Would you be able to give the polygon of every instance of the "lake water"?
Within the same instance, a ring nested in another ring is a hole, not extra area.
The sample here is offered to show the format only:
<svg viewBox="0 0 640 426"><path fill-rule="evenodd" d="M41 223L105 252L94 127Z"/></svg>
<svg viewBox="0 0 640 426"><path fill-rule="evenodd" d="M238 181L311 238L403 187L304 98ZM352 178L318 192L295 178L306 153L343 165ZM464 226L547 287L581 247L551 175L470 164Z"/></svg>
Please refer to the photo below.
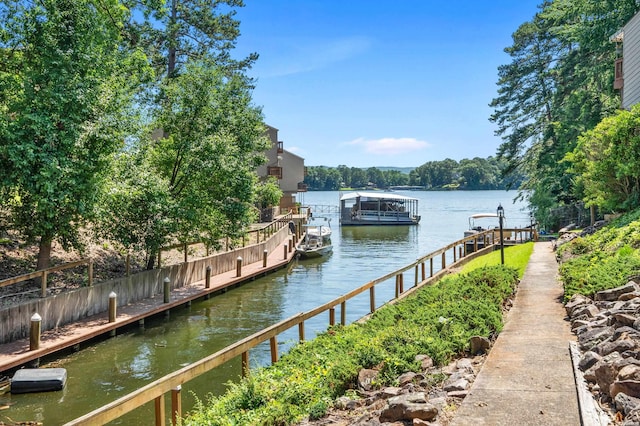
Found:
<svg viewBox="0 0 640 426"><path fill-rule="evenodd" d="M314 215L331 218L333 253L326 258L318 260L295 261L287 268L210 299L194 303L189 307L172 311L170 318L160 317L147 320L144 329L132 328L113 338L99 341L82 350L43 364L44 367L60 366L68 370L68 383L63 391L46 393L0 396L0 402L14 403L9 410L0 411L0 421L41 421L45 426L62 424L110 402L163 376L281 320L316 307L372 280L409 264L418 258L460 238L468 227L468 216L477 213L494 213L499 203L505 208L506 228L527 227L530 223L529 212L523 202L513 203L517 192L493 191L475 191L427 192L399 192L419 199L419 213L423 219L418 226L359 227L340 227L337 213L324 214L314 209ZM241 361L237 359L183 386L183 412L189 411L194 402L191 390L203 400L208 393L218 394L224 391L226 382L238 379ZM299 197L303 205L339 205L339 192L309 192ZM367 293L347 303L347 321L352 322L369 312L369 299ZM117 424L153 424L153 408L151 404L122 418ZM267 342L249 353L252 368L270 363L269 343ZM305 323L307 340L327 328L328 315L321 315ZM281 354L297 341L297 327L277 337ZM389 286L376 291L376 303L381 304L394 296L394 286Z"/></svg>

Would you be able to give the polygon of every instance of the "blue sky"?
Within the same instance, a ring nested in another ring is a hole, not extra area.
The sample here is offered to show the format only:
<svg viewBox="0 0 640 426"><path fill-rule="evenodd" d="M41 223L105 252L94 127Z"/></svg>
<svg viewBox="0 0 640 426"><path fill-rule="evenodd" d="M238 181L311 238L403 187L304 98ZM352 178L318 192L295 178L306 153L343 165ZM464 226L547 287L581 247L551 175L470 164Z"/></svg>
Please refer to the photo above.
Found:
<svg viewBox="0 0 640 426"><path fill-rule="evenodd" d="M306 165L365 167L382 166L413 167L447 158L457 159L494 156L501 140L494 135L495 126L488 121L493 110L488 106L497 93L497 67L510 61L503 49L511 45L511 35L519 25L533 18L540 0L442 1L414 0L245 0L245 7L238 10L241 32L234 55L240 57L255 51L261 56L248 74L257 80L253 94L254 104L262 107L266 123L278 129L284 148L304 158Z"/></svg>

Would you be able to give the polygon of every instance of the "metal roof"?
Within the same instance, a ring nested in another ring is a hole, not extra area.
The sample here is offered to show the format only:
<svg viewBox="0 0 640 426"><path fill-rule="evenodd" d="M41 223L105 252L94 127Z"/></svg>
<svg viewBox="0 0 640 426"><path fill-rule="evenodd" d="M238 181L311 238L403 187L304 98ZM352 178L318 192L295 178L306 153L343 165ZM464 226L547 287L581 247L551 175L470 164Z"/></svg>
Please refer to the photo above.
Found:
<svg viewBox="0 0 640 426"><path fill-rule="evenodd" d="M418 199L394 193L386 192L366 192L354 191L356 192L351 192L341 195L340 200L347 200L354 199L358 197L373 199L381 199L403 201L414 200Z"/></svg>

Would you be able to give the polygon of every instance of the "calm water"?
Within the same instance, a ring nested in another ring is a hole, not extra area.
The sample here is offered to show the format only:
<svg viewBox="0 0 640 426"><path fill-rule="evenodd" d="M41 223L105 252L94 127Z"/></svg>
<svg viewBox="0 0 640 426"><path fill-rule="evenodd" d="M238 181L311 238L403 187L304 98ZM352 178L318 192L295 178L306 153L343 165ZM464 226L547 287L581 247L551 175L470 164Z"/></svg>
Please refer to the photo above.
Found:
<svg viewBox="0 0 640 426"><path fill-rule="evenodd" d="M158 378L296 313L309 310L373 279L409 264L417 258L461 238L468 227L468 217L473 213L494 212L499 203L505 207L506 227L525 227L529 225L529 212L522 203L513 204L516 192L490 191L468 192L410 192L404 193L420 199L421 224L413 227L338 227L338 214L324 214L314 209L314 215L331 217L333 252L327 259L294 262L288 268L208 300L172 311L169 319L162 317L148 320L144 329L134 328L113 338L100 341L78 352L43 365L67 368L68 380L66 388L59 392L0 396L0 402L14 403L9 410L0 411L0 421L41 421L45 426L62 424L116 399ZM187 384L183 389L183 413L191 408L194 401L191 390L203 399L209 393L218 394L224 391L226 383L239 377L241 368L239 359ZM338 205L339 192L309 192L302 197L303 205ZM352 322L369 312L369 301L367 293L347 303L347 321ZM122 418L117 424L153 424L153 409L151 405ZM328 327L328 313L305 323L306 337L311 338ZM249 353L252 367L267 365L270 359L268 342ZM278 337L281 354L297 341L297 327ZM395 287L391 284L376 290L376 302L380 304L392 297Z"/></svg>

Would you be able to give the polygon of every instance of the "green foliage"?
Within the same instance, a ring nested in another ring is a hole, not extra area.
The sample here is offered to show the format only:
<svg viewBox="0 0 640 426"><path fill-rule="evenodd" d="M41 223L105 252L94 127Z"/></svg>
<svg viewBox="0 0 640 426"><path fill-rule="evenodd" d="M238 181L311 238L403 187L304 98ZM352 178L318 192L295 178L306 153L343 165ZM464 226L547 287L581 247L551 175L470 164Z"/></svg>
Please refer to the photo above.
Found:
<svg viewBox="0 0 640 426"><path fill-rule="evenodd" d="M585 237L575 239L561 246L558 251L559 257L566 260L561 264L560 273L565 289L565 301L575 294L581 294L592 297L596 292L625 284L630 277L637 275L640 271L640 215L637 211L626 216L593 234Z"/></svg>
<svg viewBox="0 0 640 426"><path fill-rule="evenodd" d="M316 420L324 415L331 401L355 387L358 372L362 368L380 367L378 386L393 384L399 374L417 368L415 357L419 354L428 354L440 365L448 362L452 357L465 351L471 335L493 336L502 329L502 307L505 300L512 295L518 279L518 271L509 267L494 266L474 270L468 274L448 277L433 286L421 289L415 295L376 311L366 323L355 323L348 326L335 326L310 341L296 345L274 365L252 372L251 378L229 386L229 391L220 397L211 399L205 407L199 407L185 420L185 424L196 425L253 425L294 424L306 416ZM434 384L442 381L441 375L429 378Z"/></svg>
<svg viewBox="0 0 640 426"><path fill-rule="evenodd" d="M636 105L629 111L619 111L616 115L606 118L592 130L585 133L580 137L576 149L566 157L577 174L577 181L582 186L584 193L583 199L587 205L594 205L609 211L629 211L640 207L640 132L640 105Z"/></svg>
<svg viewBox="0 0 640 426"><path fill-rule="evenodd" d="M20 230L29 240L38 240L45 258L54 238L66 246L83 247L78 237L78 229L93 216L94 208L108 176L111 156L119 149L137 116L132 108L134 95L138 92L140 83L149 76L144 55L134 49L121 49L120 29L126 11L115 2L107 2L98 7L91 0L61 1L46 0L39 2L1 2L0 21L2 71L0 71L0 193L2 204L10 207L11 227Z"/></svg>
<svg viewBox="0 0 640 426"><path fill-rule="evenodd" d="M275 177L271 176L266 181L259 183L256 189L256 202L261 208L265 208L270 206L274 206L278 204L283 194L282 190L281 190Z"/></svg>
<svg viewBox="0 0 640 426"><path fill-rule="evenodd" d="M529 242L530 243L520 244L513 246L508 246L504 248L505 258L505 264L516 269L521 279L523 275L533 250L533 243ZM461 270L464 274L480 267L493 266L501 264L501 255L500 251L496 250L492 252L477 258L473 259L464 265Z"/></svg>

